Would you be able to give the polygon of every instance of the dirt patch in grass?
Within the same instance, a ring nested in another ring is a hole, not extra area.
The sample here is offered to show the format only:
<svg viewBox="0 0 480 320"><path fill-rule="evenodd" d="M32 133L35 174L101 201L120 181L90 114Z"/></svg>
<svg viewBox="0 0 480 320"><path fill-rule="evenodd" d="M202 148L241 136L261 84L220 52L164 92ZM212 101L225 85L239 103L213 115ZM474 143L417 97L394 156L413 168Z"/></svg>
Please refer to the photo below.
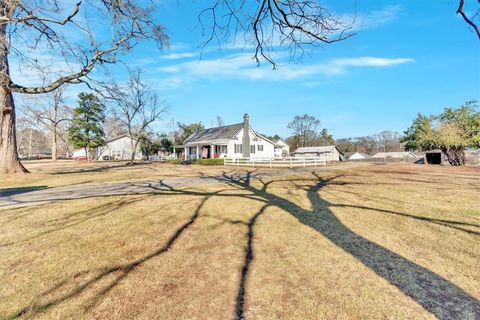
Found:
<svg viewBox="0 0 480 320"><path fill-rule="evenodd" d="M2 211L0 217L0 317L71 318L99 318L225 319L232 318L260 319L413 318L417 319L450 318L474 318L480 314L480 275L478 264L480 231L479 172L435 168L420 170L413 166L376 166L350 171L299 172L295 177L264 177L262 181L233 173L226 173L224 183L191 189L163 190L148 195L98 198L59 202L40 206Z"/></svg>

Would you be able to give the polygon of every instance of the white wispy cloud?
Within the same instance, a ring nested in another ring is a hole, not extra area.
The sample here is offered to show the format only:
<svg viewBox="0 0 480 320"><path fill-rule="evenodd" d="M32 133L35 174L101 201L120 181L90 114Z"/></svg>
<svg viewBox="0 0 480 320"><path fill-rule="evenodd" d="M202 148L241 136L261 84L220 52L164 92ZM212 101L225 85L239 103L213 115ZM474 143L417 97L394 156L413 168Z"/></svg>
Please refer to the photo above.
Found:
<svg viewBox="0 0 480 320"><path fill-rule="evenodd" d="M403 7L400 5L389 5L377 10L375 10L368 12L358 12L354 14L346 14L340 15L342 21L344 25L351 26L350 32L358 32L367 29L373 29L395 21L403 10Z"/></svg>
<svg viewBox="0 0 480 320"><path fill-rule="evenodd" d="M199 55L199 53L193 52L181 52L177 53L173 53L162 55L160 57L161 59L170 60L182 59L187 58L198 57Z"/></svg>
<svg viewBox="0 0 480 320"><path fill-rule="evenodd" d="M251 53L244 53L242 54L235 54L220 58L200 61L190 61L158 68L158 71L175 74L178 76L186 76L192 78L207 78L212 79L220 77L231 78L241 78L251 80L292 80L302 78L307 78L314 75L333 76L338 76L344 74L351 68L363 68L370 67L383 68L413 62L415 59L407 58L358 57L352 58L339 58L313 64L289 64L281 66L274 70L267 66L256 67Z"/></svg>
<svg viewBox="0 0 480 320"><path fill-rule="evenodd" d="M379 10L375 10L365 15L364 23L362 27L365 28L374 28L391 22L397 19L398 15L402 12L402 5L389 5Z"/></svg>

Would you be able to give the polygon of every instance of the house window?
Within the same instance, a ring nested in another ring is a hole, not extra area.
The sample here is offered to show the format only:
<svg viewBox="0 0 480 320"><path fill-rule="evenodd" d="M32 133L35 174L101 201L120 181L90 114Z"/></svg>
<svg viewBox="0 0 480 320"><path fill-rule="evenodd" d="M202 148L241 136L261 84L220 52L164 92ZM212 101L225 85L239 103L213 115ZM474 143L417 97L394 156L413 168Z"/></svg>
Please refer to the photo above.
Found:
<svg viewBox="0 0 480 320"><path fill-rule="evenodd" d="M255 154L255 145L251 145L250 148L251 150L249 151L253 154Z"/></svg>
<svg viewBox="0 0 480 320"><path fill-rule="evenodd" d="M225 145L216 145L215 148L215 153L218 154L227 154L227 146Z"/></svg>
<svg viewBox="0 0 480 320"><path fill-rule="evenodd" d="M235 151L236 154L241 153L242 153L242 144L236 144L234 145Z"/></svg>
<svg viewBox="0 0 480 320"><path fill-rule="evenodd" d="M258 145L257 147L259 152L262 151L263 151L263 145Z"/></svg>

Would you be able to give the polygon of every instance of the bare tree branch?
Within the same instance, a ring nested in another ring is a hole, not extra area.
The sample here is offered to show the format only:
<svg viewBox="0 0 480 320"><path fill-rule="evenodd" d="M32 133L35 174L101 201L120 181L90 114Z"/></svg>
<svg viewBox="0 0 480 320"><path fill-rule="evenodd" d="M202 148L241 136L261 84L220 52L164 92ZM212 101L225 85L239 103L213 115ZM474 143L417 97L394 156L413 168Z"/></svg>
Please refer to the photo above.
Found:
<svg viewBox="0 0 480 320"><path fill-rule="evenodd" d="M160 119L161 115L166 111L163 101L159 101L157 93L151 87L142 80L142 71L139 69L129 70L129 81L124 85L119 85L113 79L111 84L103 85L103 92L102 96L108 100L117 118L126 130L131 142L132 154L130 159L133 164L140 139L147 134L151 124Z"/></svg>
<svg viewBox="0 0 480 320"><path fill-rule="evenodd" d="M477 35L480 41L480 30L478 26L474 22L474 18L479 16L480 12L480 9L477 9L476 13L474 14L473 18L469 18L464 11L464 0L460 0L459 3L458 9L457 10L457 14L460 14L467 24L468 24L473 28ZM480 0L478 0L477 1L480 5Z"/></svg>
<svg viewBox="0 0 480 320"><path fill-rule="evenodd" d="M355 18L348 19L344 16L332 14L316 0L258 0L254 1L240 0L215 0L211 6L201 11L198 17L200 25L204 32L208 31L208 36L203 48L214 40L220 44L221 40L229 40L233 32L235 42L239 32L245 44L253 44L255 51L253 58L258 64L264 59L275 67L275 60L272 54L275 47L282 46L290 49L291 59L302 56L306 48L310 48L322 43L328 44L344 40L352 36L351 30L355 23Z"/></svg>

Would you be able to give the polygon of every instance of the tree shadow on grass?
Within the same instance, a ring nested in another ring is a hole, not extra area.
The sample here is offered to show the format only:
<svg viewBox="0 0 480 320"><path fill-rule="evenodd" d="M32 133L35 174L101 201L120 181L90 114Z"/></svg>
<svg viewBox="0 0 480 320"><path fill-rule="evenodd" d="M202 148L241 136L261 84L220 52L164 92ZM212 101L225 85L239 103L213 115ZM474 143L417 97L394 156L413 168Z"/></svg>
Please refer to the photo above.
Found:
<svg viewBox="0 0 480 320"><path fill-rule="evenodd" d="M358 209L374 211L386 214L404 217L414 220L417 220L429 223L435 224L454 229L473 235L480 236L480 225L472 223L465 222L452 220L440 219L422 216L414 215L402 212L377 208L373 207L369 207L361 205L349 204L351 205L341 204L331 204L330 207L346 207ZM352 192L343 190L342 192L348 193L352 195L357 196L364 200L375 201L376 199L372 197L368 197ZM341 197L337 193L334 196L349 202L353 202L351 200ZM389 199L390 201L394 201L394 199Z"/></svg>
<svg viewBox="0 0 480 320"><path fill-rule="evenodd" d="M169 250L180 237L197 219L202 208L208 199L214 195L212 194L203 198L192 215L187 222L181 225L173 234L164 245L146 255L127 263L97 270L89 270L80 272L59 282L38 296L30 305L19 310L14 314L9 317L13 319L24 316L33 316L78 296L98 283L103 280L108 281L108 284L95 294L84 307L84 311L86 312L95 306L113 289L133 271L146 262L152 259L160 256ZM45 302L38 302L48 295L54 295ZM79 281L81 282L76 284L78 279L87 278ZM114 279L107 279L112 276Z"/></svg>
<svg viewBox="0 0 480 320"><path fill-rule="evenodd" d="M235 320L244 320L244 310L245 296L246 284L250 266L251 263L254 258L253 249L254 230L254 226L258 218L264 213L268 206L269 205L264 205L256 214L251 217L247 225L248 229L247 234L247 245L245 251L245 256L241 273L241 276L237 293L235 309ZM236 221L232 221L233 224L239 223Z"/></svg>
<svg viewBox="0 0 480 320"><path fill-rule="evenodd" d="M39 190L43 190L48 188L48 186L43 185L41 186L35 186L23 187L5 188L1 188L0 191L0 198L3 197L9 197L9 196L21 194Z"/></svg>
<svg viewBox="0 0 480 320"><path fill-rule="evenodd" d="M293 202L268 191L269 184L274 182L263 183L263 187L257 188L251 185L249 178L228 176L224 175L222 179L233 186L249 191L253 194L268 201L268 205L276 206L294 216L302 223L317 231L346 252L350 254L381 277L397 288L439 319L475 319L480 317L480 302L462 289L450 281L388 249L381 246L357 234L346 227L329 209L335 205L319 197L319 191L329 184L333 184L340 175L327 179L322 178L314 174L318 182L305 189L313 210L306 210ZM243 304L246 279L253 256L251 245L252 230L258 214L257 213L249 225L248 242L246 258L242 270L239 293L242 293L240 304L238 296L234 315L234 319L243 319L244 315Z"/></svg>
<svg viewBox="0 0 480 320"><path fill-rule="evenodd" d="M59 218L51 219L40 223L41 226L47 229L39 232L31 236L21 240L8 242L4 243L0 243L0 248L28 242L46 235L67 229L99 217L105 216L116 211L123 206L132 204L144 200L146 197L136 198L121 197L122 199L110 201L93 208L84 209L71 214L68 214ZM6 224L18 218L19 214L6 221Z"/></svg>
<svg viewBox="0 0 480 320"><path fill-rule="evenodd" d="M260 179L261 187L252 186L252 172L245 174L225 174L217 179L233 187L242 192L226 194L221 194L224 190L210 192L176 189L165 184L160 189L152 184L152 193L157 194L182 194L202 197L202 201L191 218L176 231L165 244L149 254L125 264L118 265L99 270L83 271L58 283L38 297L33 303L14 314L12 318L37 314L77 296L102 280L109 282L87 302L85 312L95 307L104 297L133 271L147 261L161 255L170 249L181 235L197 220L199 212L210 197L236 197L263 202L263 207L250 218L249 222L229 221L234 224L243 223L247 228L245 255L241 270L234 312L234 319L245 319L245 293L248 288L248 279L251 263L254 258L254 227L259 217L264 214L267 207L274 206L286 211L304 224L320 233L397 288L439 319L474 319L480 317L480 302L469 294L448 280L421 266L355 233L342 224L330 209L334 204L319 197L319 191L327 185L348 183L335 181L340 175L325 179L313 174L311 179L290 179L290 182L312 180L308 187L303 187L311 204L313 210L306 210L295 203L268 190L268 186L279 181L273 180L265 183ZM46 295L55 296L43 303L38 302ZM399 214L407 219L412 217ZM367 208L373 210L381 211L374 208Z"/></svg>

